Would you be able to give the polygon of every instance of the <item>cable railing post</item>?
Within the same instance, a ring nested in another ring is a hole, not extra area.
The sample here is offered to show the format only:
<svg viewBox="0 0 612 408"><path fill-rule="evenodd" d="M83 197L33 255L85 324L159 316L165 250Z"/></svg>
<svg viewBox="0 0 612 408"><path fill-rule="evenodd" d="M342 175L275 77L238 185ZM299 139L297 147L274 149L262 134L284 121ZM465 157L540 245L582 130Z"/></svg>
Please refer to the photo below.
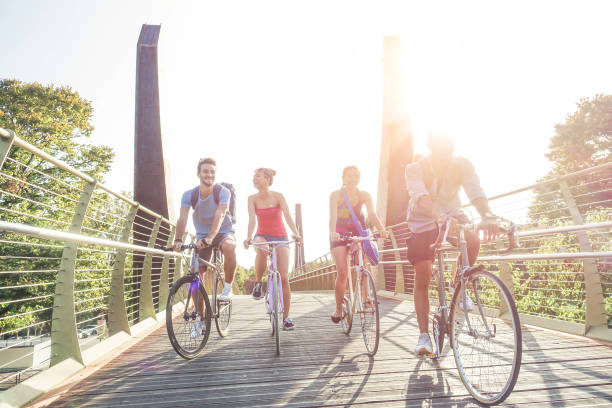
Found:
<svg viewBox="0 0 612 408"><path fill-rule="evenodd" d="M150 317L155 318L156 313L154 307L152 289L152 259L153 255L150 253L146 253L144 259L140 287L139 310L140 321ZM162 217L157 217L156 219L149 238L148 247L154 249L157 238L158 231L162 221Z"/></svg>
<svg viewBox="0 0 612 408"><path fill-rule="evenodd" d="M127 249L117 249L114 258L114 265L111 280L111 286L109 300L109 333L111 336L122 331L131 334L125 301L125 266ZM135 217L139 207L139 204L131 206L125 221L120 240L120 242L129 242L130 234L132 230Z"/></svg>
<svg viewBox="0 0 612 408"><path fill-rule="evenodd" d="M509 290L512 297L514 297L514 290L512 278L512 268L510 262L499 262L500 278ZM509 307L502 297L500 300L500 316L503 318L505 314L509 312ZM498 240L496 245L498 250L504 248L504 245L501 239Z"/></svg>
<svg viewBox="0 0 612 408"><path fill-rule="evenodd" d="M401 263L396 263L395 286L394 291L395 295L404 293L404 283L403 268ZM390 238L393 248L395 249L394 254L396 261L401 261L401 256L397 250L398 246L394 231L391 228L390 233ZM383 286L380 287L385 287L383 279Z"/></svg>
<svg viewBox="0 0 612 408"><path fill-rule="evenodd" d="M595 259L585 259L583 262L586 302L585 331L585 335L588 333L591 327L607 327L604 296L603 295L603 288ZM584 220L580 212L573 196L565 180L560 180L559 185L565 201L568 206L574 224L584 224ZM581 252L593 252L592 246L587 234L584 230L576 233L579 243Z"/></svg>
<svg viewBox="0 0 612 408"><path fill-rule="evenodd" d="M166 255L163 259L162 264L160 275L159 300L159 304L158 308L160 312L166 309L166 304L169 293L169 271L170 257ZM166 247L171 247L174 241L175 229L173 225L172 227L166 243Z"/></svg>
<svg viewBox="0 0 612 408"><path fill-rule="evenodd" d="M7 130L0 128L0 169L1 169L8 154L15 138L15 134L13 131Z"/></svg>
<svg viewBox="0 0 612 408"><path fill-rule="evenodd" d="M52 315L51 346L51 359L50 364L54 365L68 358L72 358L82 364L83 360L81 354L76 323L74 286L75 282L75 271L78 246L77 242L67 242L64 247L61 260L56 283ZM93 194L96 184L95 180L91 182L86 182L82 193L76 206L69 232L74 233L80 233L90 200Z"/></svg>

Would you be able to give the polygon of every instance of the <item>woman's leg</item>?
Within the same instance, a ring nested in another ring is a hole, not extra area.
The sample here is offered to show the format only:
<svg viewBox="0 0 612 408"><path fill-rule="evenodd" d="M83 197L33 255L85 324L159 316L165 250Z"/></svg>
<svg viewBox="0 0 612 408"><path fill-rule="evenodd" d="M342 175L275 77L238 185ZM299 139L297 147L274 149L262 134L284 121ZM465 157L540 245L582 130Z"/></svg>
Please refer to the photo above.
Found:
<svg viewBox="0 0 612 408"><path fill-rule="evenodd" d="M342 301L346 290L348 271L348 263L347 250L346 246L342 245L331 249L331 252L335 262L337 274L335 286L336 310L334 314L335 317L342 317Z"/></svg>
<svg viewBox="0 0 612 408"><path fill-rule="evenodd" d="M259 246L254 246L256 254L255 264L254 266L256 278L256 283L261 283L263 275L267 266L267 252L264 247L257 245ZM255 237L252 242L260 243L267 242L263 237Z"/></svg>
<svg viewBox="0 0 612 408"><path fill-rule="evenodd" d="M287 318L289 316L289 312L291 299L291 292L289 283L288 278L288 273L289 259L290 251L288 247L283 247L281 246L276 248L277 256L277 267L281 277L283 297L283 301L284 309L283 318Z"/></svg>

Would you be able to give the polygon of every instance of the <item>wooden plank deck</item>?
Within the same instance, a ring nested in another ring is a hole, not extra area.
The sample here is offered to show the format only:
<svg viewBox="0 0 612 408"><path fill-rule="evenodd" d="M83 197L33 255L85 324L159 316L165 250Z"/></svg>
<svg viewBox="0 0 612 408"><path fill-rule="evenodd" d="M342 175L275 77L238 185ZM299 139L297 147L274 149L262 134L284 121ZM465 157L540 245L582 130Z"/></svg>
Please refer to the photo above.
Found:
<svg viewBox="0 0 612 408"><path fill-rule="evenodd" d="M373 360L367 356L357 323L350 336L343 335L339 326L330 322L333 298L331 294L310 294L297 292L293 294L292 316L297 328L292 332L281 332L281 356L277 358L262 302L243 295L235 297L232 330L228 338L220 339L214 328L204 354L189 362L177 356L170 345L163 327L72 388L64 398L53 403L52 407L108 407L301 406L346 406L355 405L389 407L478 407L458 378L451 350L446 349L446 356L438 361L416 357L412 351L416 342L416 321L411 302L381 299L381 343L378 353ZM523 328L524 345L523 362L518 382L512 395L500 406L533 407L595 407L612 406L612 348L592 340L534 328Z"/></svg>

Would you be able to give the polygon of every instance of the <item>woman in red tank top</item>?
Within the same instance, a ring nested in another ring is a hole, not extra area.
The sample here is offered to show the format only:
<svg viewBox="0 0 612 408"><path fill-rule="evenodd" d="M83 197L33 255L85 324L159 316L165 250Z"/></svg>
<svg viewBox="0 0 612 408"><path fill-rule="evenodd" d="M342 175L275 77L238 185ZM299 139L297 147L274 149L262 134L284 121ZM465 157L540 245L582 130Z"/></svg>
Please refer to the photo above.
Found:
<svg viewBox="0 0 612 408"><path fill-rule="evenodd" d="M357 166L349 166L343 169L342 177L343 185L340 190L333 191L330 197L330 243L331 253L335 261L337 274L335 284L336 310L331 316L331 320L335 323L339 323L342 316L342 302L346 289L349 270L348 259L348 252L345 244L340 239L340 234L347 235L359 235L353 221L343 195L342 190L346 192L349 202L363 228L365 227L365 221L361 212L361 208L365 204L369 220L385 239L388 235L375 211L370 194L357 188L360 178L360 174ZM367 257L364 257L364 264L367 264ZM364 284L361 289L366 289Z"/></svg>
<svg viewBox="0 0 612 408"><path fill-rule="evenodd" d="M282 241L288 241L287 233L283 221L283 217L298 242L301 239L297 233L297 229L289 211L285 198L281 193L269 190L276 172L272 169L260 168L254 171L253 183L258 192L248 197L249 220L247 238L243 243L247 249L257 223L257 232L251 241L255 242ZM277 246L277 267L281 276L284 308L283 327L287 330L292 330L295 326L289 317L291 294L288 278L289 260L290 251L288 245ZM253 297L259 299L262 295L262 277L267 265L267 255L263 250L256 247L255 271L256 277L256 282L253 292Z"/></svg>

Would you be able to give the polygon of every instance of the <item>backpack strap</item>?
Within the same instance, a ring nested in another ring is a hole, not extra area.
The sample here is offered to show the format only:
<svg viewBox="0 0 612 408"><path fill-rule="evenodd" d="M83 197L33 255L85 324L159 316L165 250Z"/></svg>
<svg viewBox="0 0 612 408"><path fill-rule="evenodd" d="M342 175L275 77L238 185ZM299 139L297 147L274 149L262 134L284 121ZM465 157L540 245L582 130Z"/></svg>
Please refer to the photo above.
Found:
<svg viewBox="0 0 612 408"><path fill-rule="evenodd" d="M220 199L220 193L222 186L219 184L214 184L213 189L213 197L216 204L219 205Z"/></svg>
<svg viewBox="0 0 612 408"><path fill-rule="evenodd" d="M199 185L192 189L191 194L190 201L192 210L193 209L195 209L195 205L196 205L198 200L198 196L200 192Z"/></svg>

